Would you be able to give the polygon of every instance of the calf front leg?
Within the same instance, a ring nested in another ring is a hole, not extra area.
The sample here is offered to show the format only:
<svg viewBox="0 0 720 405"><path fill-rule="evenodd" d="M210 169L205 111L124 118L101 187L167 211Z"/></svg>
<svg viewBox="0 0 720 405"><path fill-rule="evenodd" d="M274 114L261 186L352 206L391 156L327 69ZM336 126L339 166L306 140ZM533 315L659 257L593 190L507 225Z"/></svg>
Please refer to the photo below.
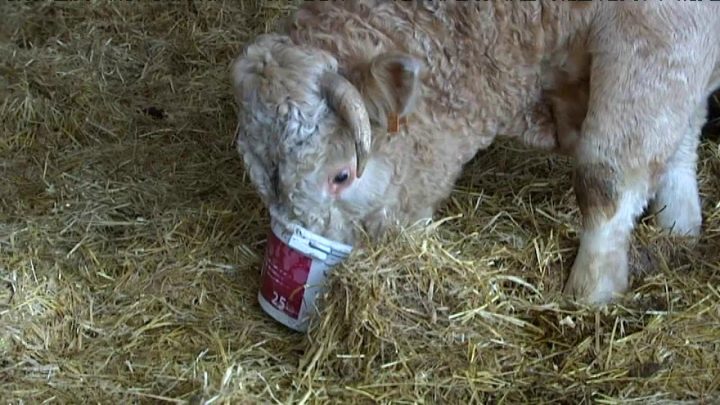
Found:
<svg viewBox="0 0 720 405"><path fill-rule="evenodd" d="M650 173L644 169L626 170L612 166L608 162L580 166L576 168L574 188L583 219L583 226L578 253L565 288L565 293L594 303L608 302L613 299L615 294L625 292L628 284L628 250L630 238L637 218L642 212L650 194Z"/></svg>
<svg viewBox="0 0 720 405"><path fill-rule="evenodd" d="M701 230L702 216L697 177L697 151L701 126L705 116L704 108L697 114L696 123L686 133L679 148L669 160L658 185L656 194L651 204L651 210L656 214L657 222L660 226L675 235L694 237L699 236Z"/></svg>

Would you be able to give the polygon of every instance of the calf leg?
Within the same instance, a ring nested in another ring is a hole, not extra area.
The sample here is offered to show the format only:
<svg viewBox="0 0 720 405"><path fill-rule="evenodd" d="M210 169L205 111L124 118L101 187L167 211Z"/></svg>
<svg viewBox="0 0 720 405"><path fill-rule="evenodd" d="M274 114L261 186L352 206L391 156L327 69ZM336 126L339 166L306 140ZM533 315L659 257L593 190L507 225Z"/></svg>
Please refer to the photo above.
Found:
<svg viewBox="0 0 720 405"><path fill-rule="evenodd" d="M702 218L697 178L697 151L700 129L699 125L694 125L686 134L678 148L668 162L659 183L655 197L651 205L651 209L655 214L659 225L673 234L684 236L696 236L700 234Z"/></svg>
<svg viewBox="0 0 720 405"><path fill-rule="evenodd" d="M578 253L565 288L565 293L594 303L611 301L614 294L625 291L628 283L628 246L636 220L645 207L650 193L650 172L643 169L627 170L613 168L608 162L590 165L581 165L576 168L575 191L583 219L583 228Z"/></svg>
<svg viewBox="0 0 720 405"><path fill-rule="evenodd" d="M573 151L577 164L574 188L583 220L579 250L564 291L577 299L594 303L607 303L617 294L624 293L628 286L628 247L637 217L642 213L660 180L662 185L657 200L672 207L664 222L681 223L683 228L696 228L697 213L679 213L687 202L694 210L697 186L694 182L694 172L687 169L695 157L691 152L696 141L682 139L698 103L703 100L703 87L710 73L700 55L690 54L683 49L691 46L692 35L679 35L673 43L629 41L615 31L607 31L608 38L593 45L598 48L592 61L588 111ZM690 197L678 197L678 193L690 192ZM669 170L662 176L665 166Z"/></svg>

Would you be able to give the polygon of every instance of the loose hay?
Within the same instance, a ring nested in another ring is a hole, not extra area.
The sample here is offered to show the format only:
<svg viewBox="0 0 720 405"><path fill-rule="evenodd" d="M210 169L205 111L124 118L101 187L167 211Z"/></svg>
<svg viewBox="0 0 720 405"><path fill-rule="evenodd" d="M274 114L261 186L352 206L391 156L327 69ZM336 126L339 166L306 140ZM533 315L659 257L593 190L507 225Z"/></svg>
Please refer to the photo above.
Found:
<svg viewBox="0 0 720 405"><path fill-rule="evenodd" d="M596 312L564 301L559 294L577 248L578 216L570 186L568 161L499 143L477 156L441 214L448 217L428 229L395 233L366 252L358 252L333 274L324 309L306 337L292 332L265 316L256 302L260 260L268 225L266 213L244 175L231 144L235 120L227 67L246 39L267 29L290 8L289 3L245 2L99 3L3 3L0 30L0 153L0 397L9 402L193 403L282 402L523 402L598 403L720 400L720 147L710 138L702 143L700 168L705 220L703 238L695 245L663 235L647 218L638 229L633 248L634 279L631 292L619 303Z"/></svg>

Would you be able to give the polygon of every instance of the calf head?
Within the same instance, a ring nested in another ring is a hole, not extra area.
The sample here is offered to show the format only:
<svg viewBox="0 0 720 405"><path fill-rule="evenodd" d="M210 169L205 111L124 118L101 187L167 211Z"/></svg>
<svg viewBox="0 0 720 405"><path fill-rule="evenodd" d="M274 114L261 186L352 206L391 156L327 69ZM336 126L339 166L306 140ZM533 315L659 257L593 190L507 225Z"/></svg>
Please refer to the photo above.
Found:
<svg viewBox="0 0 720 405"><path fill-rule="evenodd" d="M349 244L354 243L359 224L367 217L383 209L385 197L390 191L392 174L391 159L379 152L375 140L387 130L387 116L403 116L412 112L419 96L421 63L410 55L385 53L371 57L348 72L339 73L337 60L327 51L293 44L288 37L269 33L257 38L234 63L232 72L239 124L236 143L250 178L272 215L302 226L325 237Z"/></svg>

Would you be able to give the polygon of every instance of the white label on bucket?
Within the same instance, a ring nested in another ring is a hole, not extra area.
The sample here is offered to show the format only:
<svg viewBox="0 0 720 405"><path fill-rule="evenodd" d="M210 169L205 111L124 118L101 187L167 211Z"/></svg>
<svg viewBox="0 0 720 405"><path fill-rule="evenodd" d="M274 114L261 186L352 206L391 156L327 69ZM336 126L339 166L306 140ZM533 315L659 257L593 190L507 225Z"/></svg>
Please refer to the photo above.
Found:
<svg viewBox="0 0 720 405"><path fill-rule="evenodd" d="M288 245L293 248L324 262L330 265L333 265L345 258L351 253L352 247L328 240L325 238L315 235L304 229L296 227L289 240Z"/></svg>
<svg viewBox="0 0 720 405"><path fill-rule="evenodd" d="M292 248L311 255L319 260L324 261L326 260L328 255L331 251L329 247L325 249L318 248L318 245L312 246L311 241L304 235L302 229L296 228L291 237L288 243L288 245Z"/></svg>

